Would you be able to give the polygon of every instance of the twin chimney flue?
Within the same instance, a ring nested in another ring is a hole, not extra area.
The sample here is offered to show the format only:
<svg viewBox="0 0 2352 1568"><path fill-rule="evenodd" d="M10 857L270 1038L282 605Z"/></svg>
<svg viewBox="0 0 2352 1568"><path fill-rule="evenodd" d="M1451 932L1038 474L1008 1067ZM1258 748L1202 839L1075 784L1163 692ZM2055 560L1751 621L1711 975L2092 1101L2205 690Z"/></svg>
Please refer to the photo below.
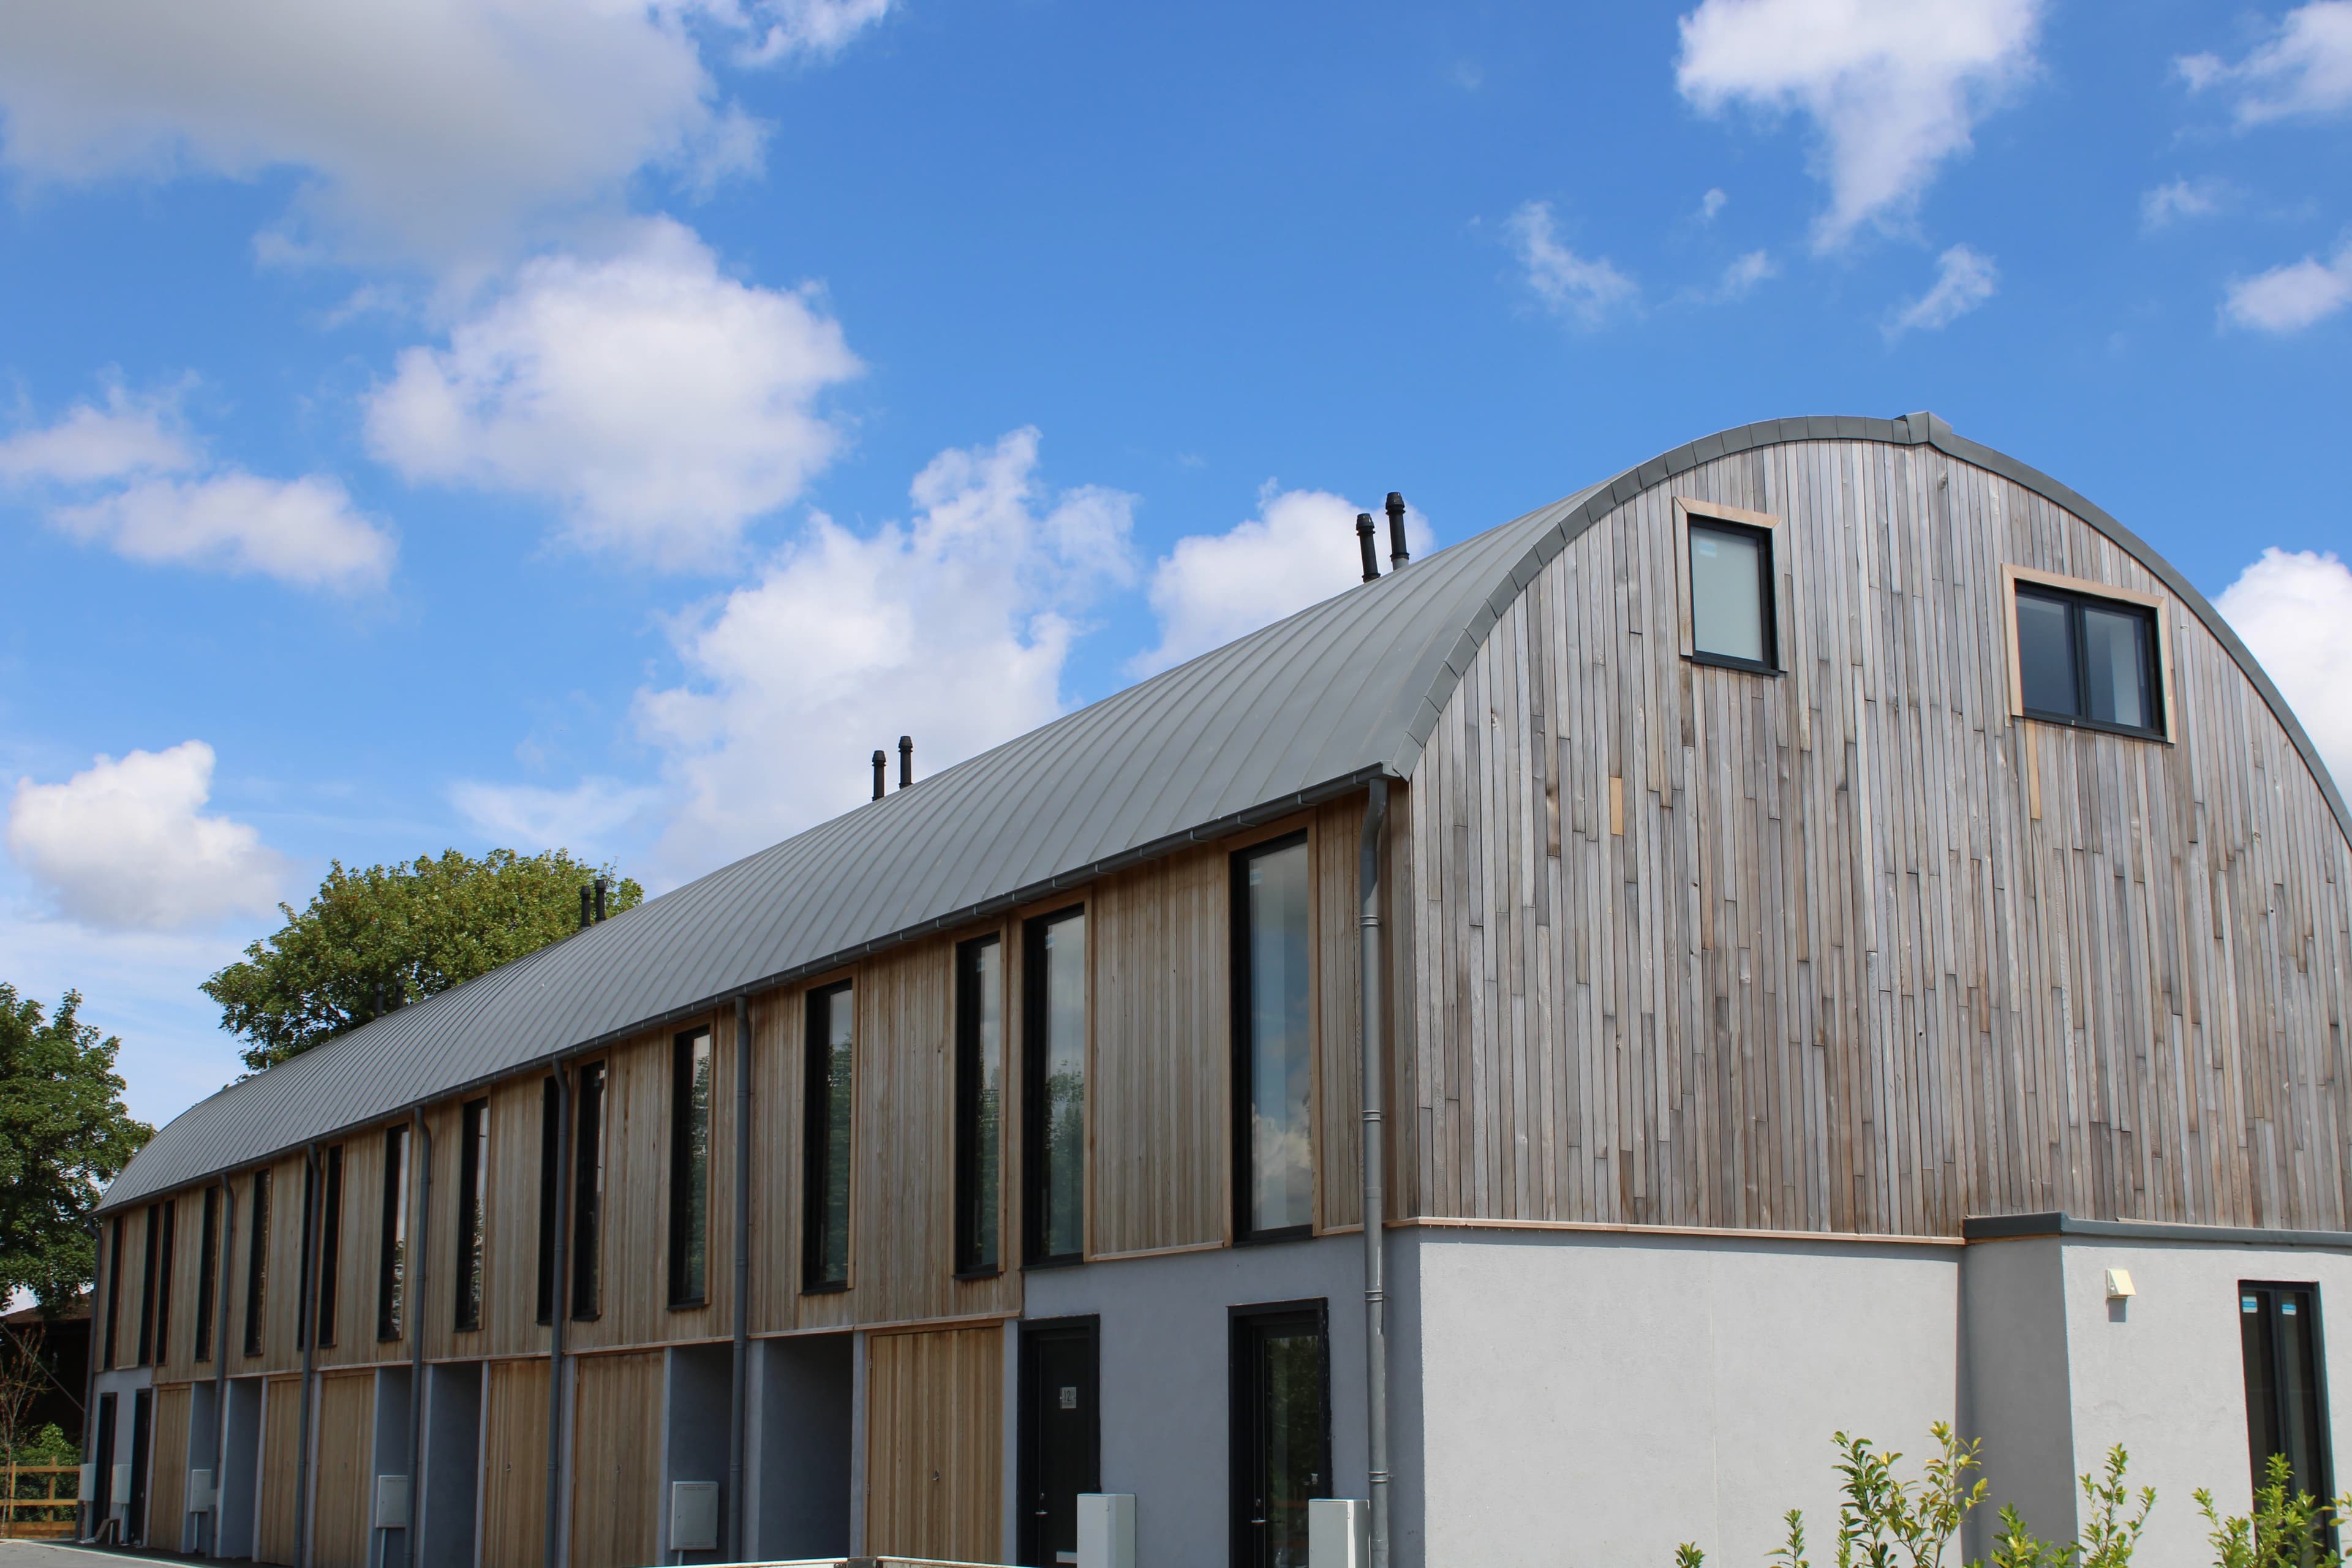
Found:
<svg viewBox="0 0 2352 1568"><path fill-rule="evenodd" d="M1389 527L1391 568L1399 572L1410 562L1405 526L1406 506L1401 492L1391 491L1387 494L1385 508ZM1376 526L1370 512L1358 513L1355 526L1360 546L1363 582L1371 583L1381 576L1375 544Z"/></svg>
<svg viewBox="0 0 2352 1568"><path fill-rule="evenodd" d="M913 754L914 745L911 736L902 734L898 739L897 749L899 762L898 789L905 790L913 783ZM885 796L887 777L887 752L878 749L872 753L872 799L878 802Z"/></svg>
<svg viewBox="0 0 2352 1568"><path fill-rule="evenodd" d="M593 923L600 922L607 917L606 900L609 883L606 878L599 876L590 884L583 884L579 889L579 928L584 931Z"/></svg>

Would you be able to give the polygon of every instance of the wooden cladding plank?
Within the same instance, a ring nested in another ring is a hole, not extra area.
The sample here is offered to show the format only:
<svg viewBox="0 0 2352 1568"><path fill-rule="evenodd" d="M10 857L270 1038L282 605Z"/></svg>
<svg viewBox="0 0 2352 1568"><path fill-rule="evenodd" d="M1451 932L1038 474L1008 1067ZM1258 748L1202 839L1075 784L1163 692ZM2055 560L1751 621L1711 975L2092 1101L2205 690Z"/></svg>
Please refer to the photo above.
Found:
<svg viewBox="0 0 2352 1568"><path fill-rule="evenodd" d="M655 1353L584 1356L574 1364L569 1563L572 1568L634 1568L656 1561L664 1356Z"/></svg>
<svg viewBox="0 0 2352 1568"><path fill-rule="evenodd" d="M318 1382L317 1436L314 1469L310 1560L315 1568L368 1568L376 1374L371 1370L324 1374Z"/></svg>
<svg viewBox="0 0 2352 1568"><path fill-rule="evenodd" d="M2352 855L2302 760L2236 664L2186 608L2164 597L2174 731L2168 744L2011 720L2004 564L2057 573L2165 597L2154 575L2078 518L1997 476L1926 448L1812 441L1741 454L1678 478L1675 490L1776 515L1782 676L1706 668L1679 657L1672 502L1663 489L1632 498L1561 552L1500 620L1433 729L1411 803L1412 1012L1392 1068L1409 1086L1391 1123L1419 1212L1458 1216L1951 1235L1969 1215L2062 1209L2084 1216L2340 1229L2352 1211L2342 1032Z"/></svg>
<svg viewBox="0 0 2352 1568"><path fill-rule="evenodd" d="M184 1521L192 1399L188 1384L160 1387L155 1394L153 1436L147 1507L145 1540L148 1546L171 1552L181 1549Z"/></svg>
<svg viewBox="0 0 2352 1568"><path fill-rule="evenodd" d="M544 1358L491 1362L486 1370L481 1454L483 1468L478 1531L480 1568L541 1568L544 1561L548 1464L547 1430L549 1363Z"/></svg>
<svg viewBox="0 0 2352 1568"><path fill-rule="evenodd" d="M268 1378L264 1385L259 1489L254 1556L256 1563L292 1565L297 1557L298 1499L298 1457L300 1436L301 1379L298 1376Z"/></svg>
<svg viewBox="0 0 2352 1568"><path fill-rule="evenodd" d="M1361 1131L1361 910L1359 894L1360 840L1365 807L1361 798L1350 796L1316 810L1310 838L1315 907L1317 1101L1314 1132L1318 1228L1360 1226L1362 1214ZM1390 951L1402 954L1405 949L1392 943Z"/></svg>
<svg viewBox="0 0 2352 1568"><path fill-rule="evenodd" d="M868 1343L866 1550L885 1556L977 1563L996 1557L1001 1546L1003 1329L994 1324L953 1330L871 1335Z"/></svg>

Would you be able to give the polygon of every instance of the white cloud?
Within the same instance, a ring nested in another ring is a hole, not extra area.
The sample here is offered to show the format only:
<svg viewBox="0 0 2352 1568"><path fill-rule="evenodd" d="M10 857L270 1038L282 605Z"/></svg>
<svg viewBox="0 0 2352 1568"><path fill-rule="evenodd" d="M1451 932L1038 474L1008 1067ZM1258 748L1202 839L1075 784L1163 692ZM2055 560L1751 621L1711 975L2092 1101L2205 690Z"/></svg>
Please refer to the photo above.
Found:
<svg viewBox="0 0 2352 1568"><path fill-rule="evenodd" d="M2216 604L2286 699L2339 784L2352 782L2352 573L2334 552L2286 552L2274 547L2266 549L2220 597Z"/></svg>
<svg viewBox="0 0 2352 1568"><path fill-rule="evenodd" d="M308 175L295 224L345 248L449 263L499 251L538 219L611 203L635 170L662 164L695 179L758 161L758 128L725 104L701 58L700 39L732 40L753 58L834 51L888 9L884 0L415 0L395 5L327 0L289 6L268 0L21 0L0 8L0 163L39 180L192 174L246 179L288 168Z"/></svg>
<svg viewBox="0 0 2352 1568"><path fill-rule="evenodd" d="M565 791L535 785L459 781L448 788L450 802L483 834L503 845L536 851L562 847L580 854L595 854L610 835L643 816L658 802L658 791L593 776Z"/></svg>
<svg viewBox="0 0 2352 1568"><path fill-rule="evenodd" d="M1719 188L1710 188L1704 195L1701 204L1699 216L1701 223L1712 223L1728 201L1727 194Z"/></svg>
<svg viewBox="0 0 2352 1568"><path fill-rule="evenodd" d="M1558 241L1553 214L1548 202L1528 202L1517 210L1507 221L1507 227L1528 284L1552 311L1587 329L1598 328L1612 315L1638 304L1638 287L1605 258L1587 259Z"/></svg>
<svg viewBox="0 0 2352 1568"><path fill-rule="evenodd" d="M2224 320L2239 326L2281 335L2298 331L2336 313L2352 301L2352 240L2346 240L2328 261L2312 256L2247 278L2232 279L2226 284L2221 313Z"/></svg>
<svg viewBox="0 0 2352 1568"><path fill-rule="evenodd" d="M215 765L214 750L202 741L192 740L160 752L133 751L119 761L103 755L60 784L19 778L11 802L5 839L13 858L70 920L108 929L169 930L205 925L234 913L269 910L288 872L286 861L261 843L256 829L221 816L204 816Z"/></svg>
<svg viewBox="0 0 2352 1568"><path fill-rule="evenodd" d="M373 451L409 478L546 497L559 502L574 542L672 569L721 564L730 557L748 521L791 502L841 447L842 432L817 406L824 392L860 372L838 325L812 291L761 289L723 276L710 250L685 226L665 217L636 225L627 247L602 261L559 254L526 264L511 288L454 329L445 348L413 347L400 354L395 375L369 398L366 430Z"/></svg>
<svg viewBox="0 0 2352 1568"><path fill-rule="evenodd" d="M1760 249L1741 255L1727 265L1711 296L1717 302L1731 302L1746 298L1762 282L1777 275L1777 270L1767 251Z"/></svg>
<svg viewBox="0 0 2352 1568"><path fill-rule="evenodd" d="M340 481L317 474L286 481L257 476L235 467L215 466L182 426L176 395L139 397L111 387L104 407L79 404L54 424L0 439L0 479L35 488L50 497L49 521L63 531L137 562L261 574L300 587L349 592L383 585L397 553L391 534L359 513Z"/></svg>
<svg viewBox="0 0 2352 1568"><path fill-rule="evenodd" d="M1159 645L1130 661L1130 673L1144 675L1171 667L1360 583L1360 556L1353 526L1358 514L1371 510L1378 526L1375 549L1385 563L1389 543L1385 513L1328 491L1300 489L1278 490L1271 480L1260 491L1257 515L1220 534L1184 536L1153 568L1148 595L1161 631ZM1408 547L1418 557L1434 547L1424 518L1407 508Z"/></svg>
<svg viewBox="0 0 2352 1568"><path fill-rule="evenodd" d="M2219 211L2228 192L2221 181L2210 178L2193 180L2182 178L2154 187L2143 195L2141 205L2142 227L2148 231L2159 230L2177 221L2210 216Z"/></svg>
<svg viewBox="0 0 2352 1568"><path fill-rule="evenodd" d="M1945 0L1932 5L1896 0L1706 0L1681 19L1677 84L1685 100L1707 114L1741 103L1774 114L1799 109L1811 119L1821 140L1815 168L1831 188L1831 206L1815 226L1816 246L1826 250L1844 243L1864 223L1897 224L1906 218L1943 163L1969 150L1974 123L2034 69L2042 0Z"/></svg>
<svg viewBox="0 0 2352 1568"><path fill-rule="evenodd" d="M2194 91L2221 87L2236 93L2235 118L2243 126L2290 117L2327 115L2352 109L2352 0L2313 0L2287 13L2274 32L2238 63L2231 64L2210 53L2183 57L2175 63Z"/></svg>
<svg viewBox="0 0 2352 1568"><path fill-rule="evenodd" d="M1061 677L1077 616L1105 586L1132 581L1131 496L1099 487L1050 491L1037 476L1038 433L1024 428L989 447L942 452L913 482L914 518L860 536L819 515L798 542L773 555L753 579L673 628L687 682L638 693L637 723L643 737L661 749L677 806L656 858L671 875L693 874L855 805L868 794L867 753L912 734L919 777L1020 733L1062 711Z"/></svg>
<svg viewBox="0 0 2352 1568"><path fill-rule="evenodd" d="M1890 340L1914 329L1938 330L1991 299L1998 290L1999 272L1992 259L1962 244L1948 248L1939 257L1937 280L1924 295L1899 310L1884 328Z"/></svg>

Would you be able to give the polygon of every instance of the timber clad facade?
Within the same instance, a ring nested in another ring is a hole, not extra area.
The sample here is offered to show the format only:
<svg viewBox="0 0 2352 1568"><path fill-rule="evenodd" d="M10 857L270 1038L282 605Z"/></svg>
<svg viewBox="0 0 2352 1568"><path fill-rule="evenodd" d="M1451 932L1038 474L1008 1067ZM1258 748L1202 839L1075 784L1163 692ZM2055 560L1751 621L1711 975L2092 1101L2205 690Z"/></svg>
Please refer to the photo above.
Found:
<svg viewBox="0 0 2352 1568"><path fill-rule="evenodd" d="M207 1101L165 1130L106 1200L98 1387L155 1392L143 1516L110 1526L125 1539L323 1568L406 1562L579 1568L857 1552L963 1562L1067 1562L1077 1494L1133 1492L1142 1561L1303 1563L1307 1500L1365 1495L1365 891L1359 872L1376 789L1393 1562L1660 1557L1698 1530L1638 1500L1654 1466L1711 1468L1683 1489L1725 1499L1724 1552L1812 1498L1829 1431L1910 1441L1957 1415L2044 1534L2072 1528L2071 1473L2148 1410L2178 1409L2179 1440L2133 1440L2180 1497L2249 1488L2240 1301L2305 1303L2352 1288L2352 843L2346 811L2276 695L2207 605L2112 518L1927 416L1752 426L1680 451L1302 615ZM2317 1437L2295 1437L2298 1475L2328 1476L2324 1342L2301 1349L2269 1304L2264 1377L2309 1363ZM523 987L614 997L544 1038L510 1038ZM2020 588L2088 607L2061 689ZM723 1527L709 1547L673 1538L675 1488L717 1483ZM1126 752L1079 776L1113 725L1172 750L1148 767Z"/></svg>

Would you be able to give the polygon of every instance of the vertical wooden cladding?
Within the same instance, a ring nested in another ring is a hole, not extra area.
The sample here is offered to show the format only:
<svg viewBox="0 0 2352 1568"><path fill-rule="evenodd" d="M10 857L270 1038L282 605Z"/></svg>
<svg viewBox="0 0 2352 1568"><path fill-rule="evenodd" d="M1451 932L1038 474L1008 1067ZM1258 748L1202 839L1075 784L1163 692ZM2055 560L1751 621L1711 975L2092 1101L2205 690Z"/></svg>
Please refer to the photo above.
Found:
<svg viewBox="0 0 2352 1568"><path fill-rule="evenodd" d="M270 1164L271 1188L261 1353L245 1354L249 1269L254 1236L254 1171L233 1175L229 1184L235 1196L236 1235L221 1285L229 1301L226 1343L215 1345L215 1354L226 1354L230 1375L298 1371L302 1362L296 1333L301 1277L303 1156L299 1151ZM184 1201L181 1207L201 1212L201 1194L193 1204ZM173 1334L179 1336L181 1311L175 1302ZM206 1363L199 1374L210 1376L214 1369ZM193 1312L194 1293L191 1288L188 1310ZM193 1334L193 1321L184 1325Z"/></svg>
<svg viewBox="0 0 2352 1568"><path fill-rule="evenodd" d="M377 1336L387 1126L377 1126L343 1138L342 1194L333 1342L319 1346L314 1363L321 1368L407 1362L410 1352L405 1335L411 1319L405 1300L403 1305L403 1337L386 1342ZM409 1237L415 1237L414 1184L412 1168ZM413 1292L415 1268L411 1267L405 1289ZM407 1129L406 1120L393 1125Z"/></svg>
<svg viewBox="0 0 2352 1568"><path fill-rule="evenodd" d="M994 1559L1002 1546L1003 1329L996 1325L940 1331L873 1334L868 1341L866 1551L889 1556L977 1563Z"/></svg>
<svg viewBox="0 0 2352 1568"><path fill-rule="evenodd" d="M432 1184L425 1241L430 1257L421 1299L427 1326L426 1353L436 1358L546 1353L550 1331L536 1321L544 1075L529 1074L499 1083L466 1098L488 1098L489 1109L483 1193L483 1294L480 1329L461 1333L453 1329L462 1232L457 1208L463 1100L437 1103L425 1114L432 1137Z"/></svg>
<svg viewBox="0 0 2352 1568"><path fill-rule="evenodd" d="M370 1516L372 1506L375 1375L371 1370L321 1375L318 1382L311 1542L313 1568L369 1568Z"/></svg>
<svg viewBox="0 0 2352 1568"><path fill-rule="evenodd" d="M255 1562L289 1565L295 1563L298 1520L297 1460L300 1433L300 1377L268 1377L264 1386L259 1484L254 1557Z"/></svg>
<svg viewBox="0 0 2352 1568"><path fill-rule="evenodd" d="M548 1468L547 1419L549 1398L549 1363L543 1359L490 1362L486 1372L480 1452L483 1467L478 1528L479 1568L543 1568Z"/></svg>
<svg viewBox="0 0 2352 1568"><path fill-rule="evenodd" d="M1431 736L1412 801L1417 1009L1401 1070L1412 1080L1411 1200L1432 1215L1953 1235L1968 1215L2062 1209L2083 1216L2339 1229L2349 1220L2343 1034L2352 856L2305 764L2230 655L2145 567L2082 521L2017 484L1926 447L1812 441L1722 458L1633 498L1564 550L1499 620ZM2170 745L2010 718L2004 564L2056 573L2163 597L2177 725ZM1699 667L1678 658L1673 492L1778 514L1775 568L1785 605L1781 677Z"/></svg>
<svg viewBox="0 0 2352 1568"><path fill-rule="evenodd" d="M150 1468L146 1538L148 1545L170 1551L179 1550L184 1516L186 1471L188 1465L192 1394L187 1384L158 1388L155 1398L152 1458Z"/></svg>
<svg viewBox="0 0 2352 1568"><path fill-rule="evenodd" d="M584 1356L574 1364L569 1568L631 1568L656 1561L664 1357L656 1353Z"/></svg>

